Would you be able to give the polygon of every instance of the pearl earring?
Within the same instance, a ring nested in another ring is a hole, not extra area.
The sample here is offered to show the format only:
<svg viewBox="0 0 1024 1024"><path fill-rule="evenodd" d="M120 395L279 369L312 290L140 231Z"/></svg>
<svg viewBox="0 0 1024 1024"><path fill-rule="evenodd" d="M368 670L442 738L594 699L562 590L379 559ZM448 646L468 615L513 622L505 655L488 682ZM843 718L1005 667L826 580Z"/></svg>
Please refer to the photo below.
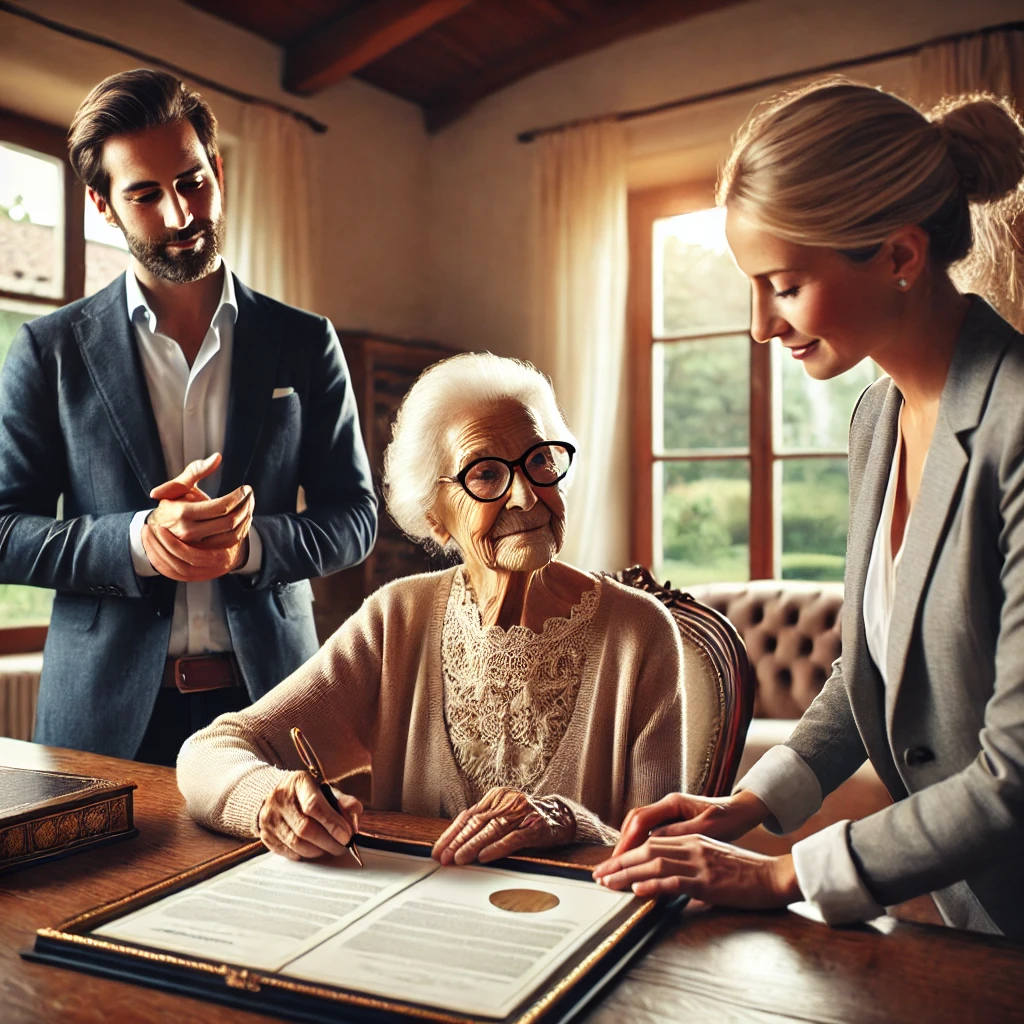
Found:
<svg viewBox="0 0 1024 1024"><path fill-rule="evenodd" d="M902 289L906 288L908 284L907 280L903 277L900 277L896 282L897 286Z"/></svg>

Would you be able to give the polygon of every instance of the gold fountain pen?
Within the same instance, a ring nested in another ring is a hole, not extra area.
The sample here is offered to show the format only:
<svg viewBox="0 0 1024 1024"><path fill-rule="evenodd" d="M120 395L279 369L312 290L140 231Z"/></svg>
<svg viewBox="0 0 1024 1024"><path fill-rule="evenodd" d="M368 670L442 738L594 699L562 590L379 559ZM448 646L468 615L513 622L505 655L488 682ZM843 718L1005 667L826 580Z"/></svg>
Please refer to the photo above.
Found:
<svg viewBox="0 0 1024 1024"><path fill-rule="evenodd" d="M321 792L333 810L349 821L342 811L332 789L328 784L321 764L315 752L298 727L293 727L290 734L297 753L304 767L318 785ZM346 847L361 868L364 863L355 844L355 832L353 828L351 837Z"/></svg>

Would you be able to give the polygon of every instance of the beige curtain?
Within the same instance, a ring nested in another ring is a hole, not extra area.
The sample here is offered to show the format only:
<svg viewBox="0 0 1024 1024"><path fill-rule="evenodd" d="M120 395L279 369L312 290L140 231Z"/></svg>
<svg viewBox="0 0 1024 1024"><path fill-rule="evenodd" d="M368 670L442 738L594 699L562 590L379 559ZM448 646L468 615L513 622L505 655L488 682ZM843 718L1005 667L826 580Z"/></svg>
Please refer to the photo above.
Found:
<svg viewBox="0 0 1024 1024"><path fill-rule="evenodd" d="M279 300L306 309L313 305L313 282L312 191L310 179L309 129L291 117L260 105L246 105L242 110L237 144L226 154L227 234L225 254L231 267L246 285Z"/></svg>
<svg viewBox="0 0 1024 1024"><path fill-rule="evenodd" d="M981 35L958 42L942 43L923 48L916 58L915 98L920 104L933 105L947 95L984 91L1013 99L1019 110L1024 111L1024 30L1009 30Z"/></svg>
<svg viewBox="0 0 1024 1024"><path fill-rule="evenodd" d="M601 122L541 138L536 154L535 213L532 248L535 277L533 356L536 365L551 377L558 399L580 444L575 480L569 495L569 520L563 559L586 570L615 570L625 567L629 548L628 523L630 486L625 322L628 261L626 148L620 124Z"/></svg>
<svg viewBox="0 0 1024 1024"><path fill-rule="evenodd" d="M915 60L913 98L926 108L946 97L965 93L986 92L1011 99L1020 114L1024 114L1024 30L1013 29L985 34L958 42L944 43L924 48ZM1024 291L1024 256L1021 252L1019 239L1024 237L1024 215L1021 211L1021 195L1019 191L999 204L974 208L975 247L968 258L951 269L952 277L961 289L981 292L1017 330L1024 329L1024 312L1021 308L1021 296Z"/></svg>

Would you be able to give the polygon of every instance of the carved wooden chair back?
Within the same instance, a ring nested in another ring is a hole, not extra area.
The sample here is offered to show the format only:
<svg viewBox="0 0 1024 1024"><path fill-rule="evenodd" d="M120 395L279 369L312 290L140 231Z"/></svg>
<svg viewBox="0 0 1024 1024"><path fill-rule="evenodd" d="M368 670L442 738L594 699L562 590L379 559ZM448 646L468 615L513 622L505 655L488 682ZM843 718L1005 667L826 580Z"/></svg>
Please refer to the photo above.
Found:
<svg viewBox="0 0 1024 1024"><path fill-rule="evenodd" d="M637 565L618 572L614 577L620 582L651 594L659 600L671 614L682 638L684 653L684 675L687 686L708 686L718 699L718 730L710 729L707 737L687 737L689 742L704 742L706 746L703 771L693 787L694 791L704 796L724 796L731 791L743 751L746 734L753 713L755 680L743 640L727 617L684 592L659 583L646 568Z"/></svg>

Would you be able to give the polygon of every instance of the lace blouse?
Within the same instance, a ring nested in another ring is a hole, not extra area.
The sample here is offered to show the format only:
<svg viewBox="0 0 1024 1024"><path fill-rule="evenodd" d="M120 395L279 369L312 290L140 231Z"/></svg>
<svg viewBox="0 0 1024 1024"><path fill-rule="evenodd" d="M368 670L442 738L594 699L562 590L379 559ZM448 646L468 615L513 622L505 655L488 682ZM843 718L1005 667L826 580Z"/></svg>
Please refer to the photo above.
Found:
<svg viewBox="0 0 1024 1024"><path fill-rule="evenodd" d="M548 618L540 634L518 624L507 630L497 626L484 627L466 572L462 569L455 574L443 621L441 649L445 721L455 760L474 802L493 786L508 786L529 794L544 773L565 734L574 711L585 666L592 625L602 586L599 577L567 617Z"/></svg>

